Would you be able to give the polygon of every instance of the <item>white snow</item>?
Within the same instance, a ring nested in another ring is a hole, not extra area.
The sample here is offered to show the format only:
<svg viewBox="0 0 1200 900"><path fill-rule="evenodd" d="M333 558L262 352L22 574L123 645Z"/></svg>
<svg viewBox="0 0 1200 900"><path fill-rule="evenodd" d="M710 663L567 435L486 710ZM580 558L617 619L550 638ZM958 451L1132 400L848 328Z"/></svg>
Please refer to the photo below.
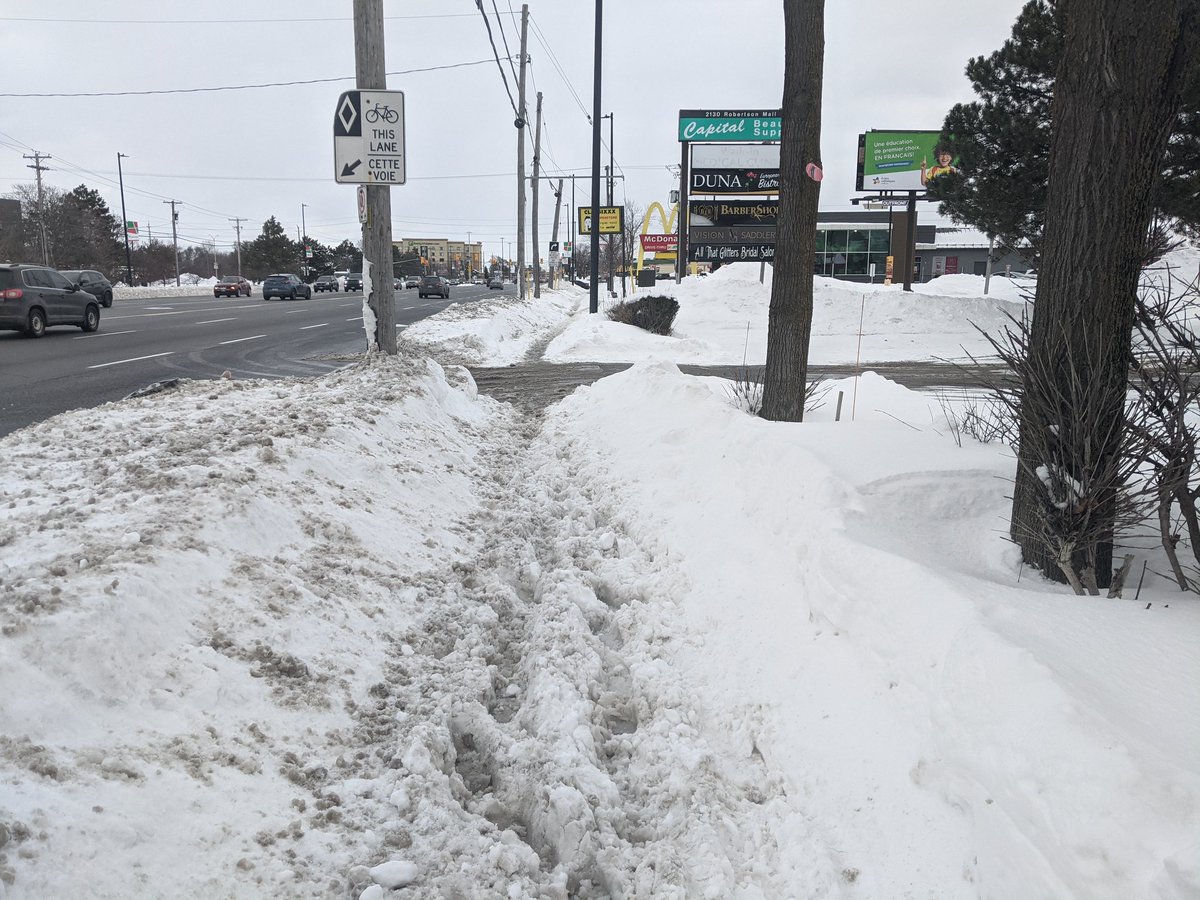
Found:
<svg viewBox="0 0 1200 900"><path fill-rule="evenodd" d="M417 897L1186 898L1200 894L1200 605L1174 589L1153 552L1138 600L1076 596L1024 569L1006 534L1013 461L1007 448L955 440L941 401L870 373L830 383L828 401L799 424L768 423L734 408L726 381L680 374L678 362L762 362L769 291L751 265L665 287L681 302L676 336L661 339L586 313L586 293L571 287L522 304L511 298L455 307L405 331L400 360L376 356L316 380L190 382L173 391L57 416L0 440L0 897ZM958 357L988 349L972 323L991 329L1024 305L1013 284L954 275L912 293L817 280L812 359L821 363ZM638 363L573 394L539 416L482 397L460 362L508 366L548 345L548 358ZM836 391L848 401L834 422Z"/></svg>

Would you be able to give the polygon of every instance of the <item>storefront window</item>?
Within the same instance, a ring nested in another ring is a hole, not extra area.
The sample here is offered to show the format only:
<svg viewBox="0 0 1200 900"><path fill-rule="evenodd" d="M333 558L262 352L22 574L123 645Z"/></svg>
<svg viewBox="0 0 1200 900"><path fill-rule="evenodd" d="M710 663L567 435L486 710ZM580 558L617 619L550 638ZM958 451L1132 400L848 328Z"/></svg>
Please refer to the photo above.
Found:
<svg viewBox="0 0 1200 900"><path fill-rule="evenodd" d="M846 255L847 261L844 274L853 275L867 275L868 271L868 254L864 252L851 252Z"/></svg>
<svg viewBox="0 0 1200 900"><path fill-rule="evenodd" d="M865 252L868 250L869 232L862 230L852 230L847 233L847 250L852 253L859 252Z"/></svg>
<svg viewBox="0 0 1200 900"><path fill-rule="evenodd" d="M843 253L847 250L848 232L845 230L832 230L827 232L826 247L826 252L833 253Z"/></svg>

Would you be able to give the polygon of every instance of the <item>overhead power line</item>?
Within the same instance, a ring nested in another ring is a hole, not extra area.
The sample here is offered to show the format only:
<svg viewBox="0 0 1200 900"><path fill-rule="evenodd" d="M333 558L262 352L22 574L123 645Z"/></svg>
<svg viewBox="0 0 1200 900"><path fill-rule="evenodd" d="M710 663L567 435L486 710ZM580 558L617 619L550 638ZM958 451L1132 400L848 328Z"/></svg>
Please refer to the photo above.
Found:
<svg viewBox="0 0 1200 900"><path fill-rule="evenodd" d="M520 116L508 82L506 73L500 60L492 32L491 25L483 5L482 0L476 0L477 7L483 18L495 59L497 65L500 71L506 92L515 115L519 118ZM509 60L511 66L511 57Z"/></svg>
<svg viewBox="0 0 1200 900"><path fill-rule="evenodd" d="M144 24L148 25L205 24L269 24L278 26L281 21L277 18L230 19L94 19L62 18L47 18L0 16L0 21L44 23L85 24ZM460 13L458 14L438 14L383 16L385 20L438 19L471 17L472 14ZM300 18L290 17L285 21L289 24L304 22L322 23L343 21L352 22L354 17L318 17Z"/></svg>
<svg viewBox="0 0 1200 900"><path fill-rule="evenodd" d="M0 92L0 97L19 98L47 98L137 96L232 91L327 83L342 81L355 81L355 75L337 77L283 82L177 89L167 89L95 92L45 92L23 93ZM490 63L491 59L482 60L388 72L387 76L395 76L467 67Z"/></svg>

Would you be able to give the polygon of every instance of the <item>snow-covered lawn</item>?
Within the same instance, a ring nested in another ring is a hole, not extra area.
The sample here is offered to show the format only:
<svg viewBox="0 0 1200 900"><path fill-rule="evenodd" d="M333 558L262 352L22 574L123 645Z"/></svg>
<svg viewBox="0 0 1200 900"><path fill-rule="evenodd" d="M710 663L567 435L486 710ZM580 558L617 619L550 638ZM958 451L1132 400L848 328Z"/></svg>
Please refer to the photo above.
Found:
<svg viewBox="0 0 1200 900"><path fill-rule="evenodd" d="M586 313L586 294L574 288L534 301L459 306L405 332L406 359L372 359L316 380L188 382L175 391L59 416L0 440L0 897L391 897L1191 898L1200 894L1200 605L1150 570L1122 599L1080 598L1024 569L1005 537L1012 461L1006 448L955 440L940 402L871 374L830 384L830 399L801 425L764 422L734 408L725 381L681 375L676 362L762 362L768 294L752 265L680 285L679 337L654 339ZM1023 302L958 278L914 295L818 282L814 361L854 362L862 329L862 360L951 357L986 346L970 323L992 327ZM549 341L549 358L639 361L537 415L478 396L470 375L449 360L504 366ZM842 421L833 421L837 390L848 398ZM443 364L412 354L414 337Z"/></svg>

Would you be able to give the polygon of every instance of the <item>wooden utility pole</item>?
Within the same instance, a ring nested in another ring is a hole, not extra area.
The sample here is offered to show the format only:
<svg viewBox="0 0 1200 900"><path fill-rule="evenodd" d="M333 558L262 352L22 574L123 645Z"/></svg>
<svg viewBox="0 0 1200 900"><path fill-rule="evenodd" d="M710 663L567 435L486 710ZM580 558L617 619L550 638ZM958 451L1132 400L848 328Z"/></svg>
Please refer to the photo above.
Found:
<svg viewBox="0 0 1200 900"><path fill-rule="evenodd" d="M234 222L237 236L236 248L237 268L237 274L240 278L242 274L241 251L240 222L246 219L239 217L227 219Z"/></svg>
<svg viewBox="0 0 1200 900"><path fill-rule="evenodd" d="M558 239L561 209L564 180L559 177L558 186L555 194L556 200L551 241L557 243ZM554 266L549 271L549 284L552 289L555 285L557 273ZM559 258L561 261L561 250Z"/></svg>
<svg viewBox="0 0 1200 900"><path fill-rule="evenodd" d="M533 171L532 200L533 204L532 217L533 281L533 294L535 298L540 298L540 251L538 219L539 213L540 137L541 139L542 102L543 94L539 90L537 94L535 138L533 161Z"/></svg>
<svg viewBox="0 0 1200 900"><path fill-rule="evenodd" d="M39 229L43 255L43 265L49 265L48 244L46 237L44 200L42 172L50 169L42 164L42 160L53 158L36 150L30 155L22 155L26 159L31 159L35 162L27 167L35 170L36 174L38 198L38 209Z"/></svg>
<svg viewBox="0 0 1200 900"><path fill-rule="evenodd" d="M162 202L170 205L172 210L171 214L175 269L176 287L180 286L181 281L178 252L177 229L176 225L178 216L175 208L178 201L172 200Z"/></svg>
<svg viewBox="0 0 1200 900"><path fill-rule="evenodd" d="M525 299L526 291L524 278L525 260L525 209L526 205L525 182L525 158L524 129L526 122L526 83L528 4L522 4L519 77L518 116L516 123L518 135L517 161L518 173L517 266L517 275L520 299Z"/></svg>
<svg viewBox="0 0 1200 900"><path fill-rule="evenodd" d="M369 278L370 290L367 297L367 303L375 318L374 346L387 355L397 355L396 329L394 304L390 186L366 184L367 222L363 224L362 241L364 264L364 280ZM384 48L383 0L354 0L354 26L356 86L359 90L387 90Z"/></svg>

